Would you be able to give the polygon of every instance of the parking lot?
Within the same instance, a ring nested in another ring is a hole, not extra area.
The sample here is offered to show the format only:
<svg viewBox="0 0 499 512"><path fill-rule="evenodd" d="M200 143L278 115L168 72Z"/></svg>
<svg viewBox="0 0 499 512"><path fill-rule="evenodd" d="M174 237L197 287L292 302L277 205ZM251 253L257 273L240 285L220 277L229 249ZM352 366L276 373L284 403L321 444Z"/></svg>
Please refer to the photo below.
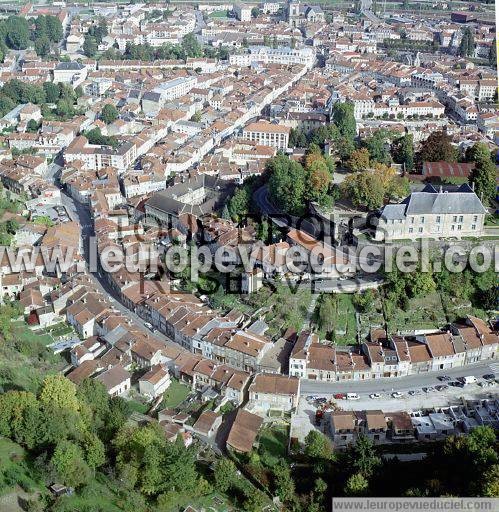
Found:
<svg viewBox="0 0 499 512"><path fill-rule="evenodd" d="M70 216L65 206L64 205L42 204L32 204L28 206L31 213L32 221L39 217L51 219L50 220L55 223L62 223L70 221Z"/></svg>
<svg viewBox="0 0 499 512"><path fill-rule="evenodd" d="M320 426L315 426L315 416L317 409L326 404L329 411L334 409L359 411L366 410L381 410L385 412L407 411L408 412L443 407L460 404L463 399L498 398L499 385L494 382L491 386L481 387L477 383L459 387L449 386L440 392L434 388L426 392L421 390L413 396L404 391L399 398L392 397L393 390L387 385L385 391L378 391L379 398L370 398L369 393L358 393L359 398L354 400L340 399L335 399L332 394L316 394L314 399L302 396L295 414L292 419L292 436L302 442L310 430L316 429L327 433L329 414L326 414ZM477 382L483 382L483 378Z"/></svg>

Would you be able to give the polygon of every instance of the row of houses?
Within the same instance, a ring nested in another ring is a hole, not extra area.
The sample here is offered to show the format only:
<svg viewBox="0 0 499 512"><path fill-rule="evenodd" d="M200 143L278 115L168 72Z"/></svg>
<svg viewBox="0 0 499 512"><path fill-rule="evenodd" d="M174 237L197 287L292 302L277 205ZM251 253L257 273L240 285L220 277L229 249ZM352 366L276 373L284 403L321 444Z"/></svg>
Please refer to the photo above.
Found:
<svg viewBox="0 0 499 512"><path fill-rule="evenodd" d="M375 329L371 331L369 340L354 349L344 350L337 347L320 343L317 335L307 331L301 333L291 353L289 361L289 374L300 378L325 381L364 380L382 378L399 377L459 367L480 361L498 358L499 336L484 320L468 315L463 323L453 323L447 331L410 336L393 335L389 337L383 329Z"/></svg>
<svg viewBox="0 0 499 512"><path fill-rule="evenodd" d="M404 411L385 413L380 410L350 411L332 411L329 416L329 432L336 448L342 448L355 443L360 435L364 435L376 444L395 443L416 441L430 441L441 440L448 436L469 433L472 429L482 425L497 429L499 425L499 401L496 399L466 400L462 404L432 410L408 412Z"/></svg>

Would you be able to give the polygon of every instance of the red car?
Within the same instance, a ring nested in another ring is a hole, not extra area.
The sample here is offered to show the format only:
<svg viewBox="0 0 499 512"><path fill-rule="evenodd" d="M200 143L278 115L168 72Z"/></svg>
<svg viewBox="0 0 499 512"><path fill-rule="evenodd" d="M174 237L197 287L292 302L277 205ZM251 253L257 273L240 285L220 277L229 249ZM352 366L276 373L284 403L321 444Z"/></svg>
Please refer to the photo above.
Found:
<svg viewBox="0 0 499 512"><path fill-rule="evenodd" d="M342 393L336 393L338 394L334 394L334 398L338 400L342 399L346 399L346 395Z"/></svg>

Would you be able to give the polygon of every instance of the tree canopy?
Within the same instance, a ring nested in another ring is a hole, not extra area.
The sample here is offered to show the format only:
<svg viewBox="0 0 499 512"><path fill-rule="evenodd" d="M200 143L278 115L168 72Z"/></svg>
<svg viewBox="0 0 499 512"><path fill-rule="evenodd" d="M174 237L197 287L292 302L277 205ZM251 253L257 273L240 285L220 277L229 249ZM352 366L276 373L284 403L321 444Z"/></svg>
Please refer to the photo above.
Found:
<svg viewBox="0 0 499 512"><path fill-rule="evenodd" d="M483 143L476 143L471 149L469 153L469 160L475 164L474 168L471 172L469 178L469 183L474 186L475 193L486 205L491 204L496 195L496 168L491 158L490 152L487 146Z"/></svg>

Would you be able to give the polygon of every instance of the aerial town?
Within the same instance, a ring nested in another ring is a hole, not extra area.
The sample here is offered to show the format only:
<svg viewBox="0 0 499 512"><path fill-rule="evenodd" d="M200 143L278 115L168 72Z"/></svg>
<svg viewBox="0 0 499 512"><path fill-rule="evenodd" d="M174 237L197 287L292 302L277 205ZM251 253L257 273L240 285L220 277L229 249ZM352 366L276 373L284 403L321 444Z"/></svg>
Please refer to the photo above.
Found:
<svg viewBox="0 0 499 512"><path fill-rule="evenodd" d="M227 3L172 0L160 3L53 0L45 3L1 2L0 13L0 512L335 511L342 503L371 498L432 499L471 498L499 508L499 260L499 120L495 5L487 0L324 0L312 5L296 0Z"/></svg>

